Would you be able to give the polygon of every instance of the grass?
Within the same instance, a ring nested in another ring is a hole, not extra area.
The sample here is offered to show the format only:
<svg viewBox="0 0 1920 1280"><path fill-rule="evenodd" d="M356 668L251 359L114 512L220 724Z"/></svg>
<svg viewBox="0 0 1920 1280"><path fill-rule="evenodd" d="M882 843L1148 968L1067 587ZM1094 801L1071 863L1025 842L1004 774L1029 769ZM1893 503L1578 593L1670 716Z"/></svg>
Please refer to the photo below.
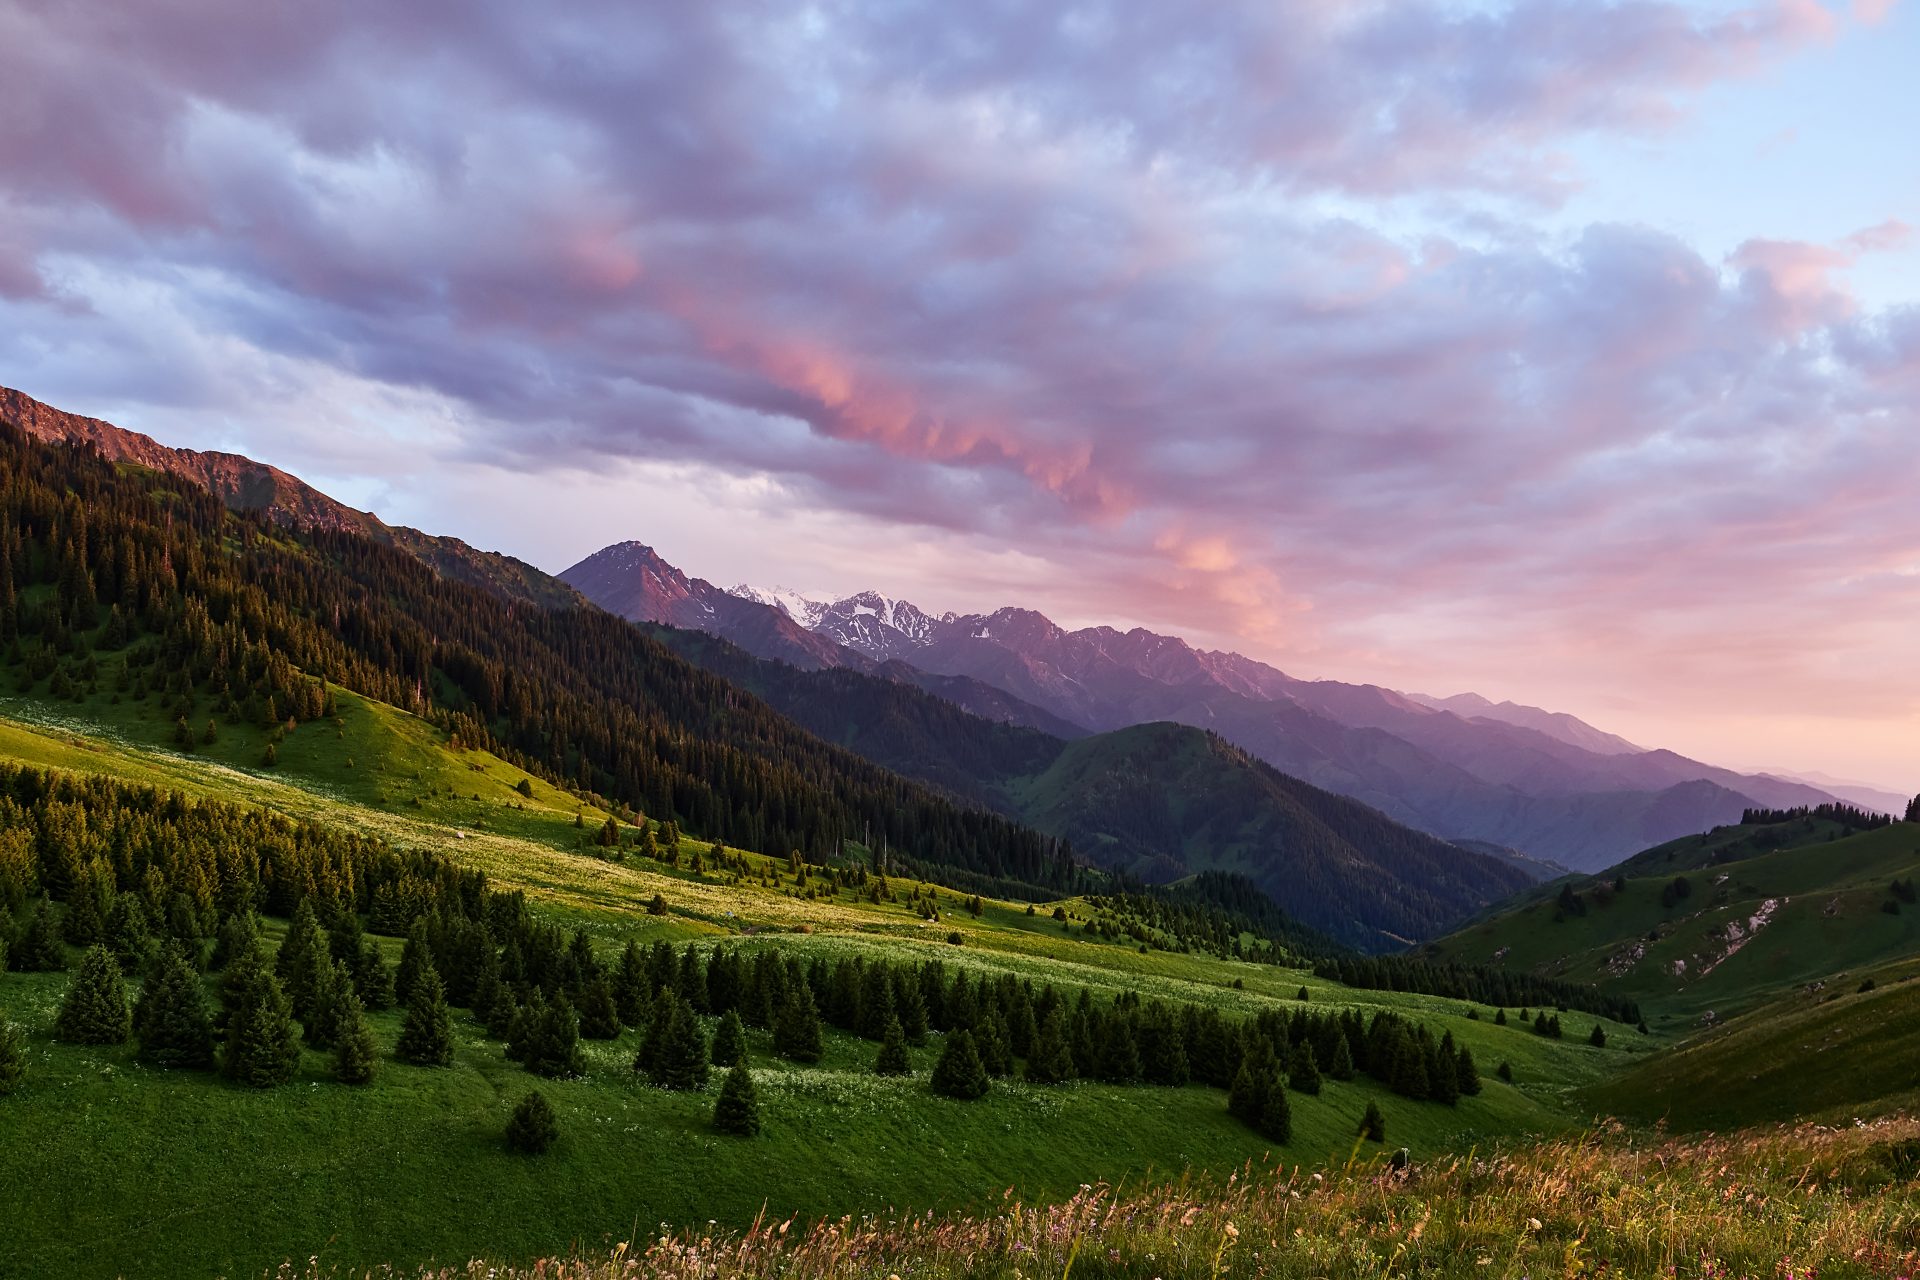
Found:
<svg viewBox="0 0 1920 1280"><path fill-rule="evenodd" d="M1224 1188L1173 1183L1125 1189L1093 1184L1061 1203L1033 1205L1011 1195L985 1213L945 1218L850 1217L798 1229L774 1215L743 1232L699 1228L679 1233L638 1232L612 1247L519 1268L480 1262L420 1274L425 1280L625 1280L642 1277L670 1280L824 1280L858 1276L927 1280L943 1277L1215 1280L1226 1275L1325 1280L1373 1280L1394 1275L1528 1280L1541 1276L1853 1278L1911 1276L1920 1265L1920 1121L1899 1119L1842 1131L1808 1127L1720 1139L1642 1143L1617 1130L1502 1152L1453 1156L1394 1173L1375 1160L1309 1171L1290 1165L1258 1165ZM285 1274L309 1280L340 1274L323 1263Z"/></svg>
<svg viewBox="0 0 1920 1280"><path fill-rule="evenodd" d="M28 1087L1 1102L0 1184L25 1192L0 1200L0 1275L245 1274L289 1258L321 1257L347 1266L461 1261L478 1254L513 1260L628 1238L639 1225L704 1222L741 1230L762 1212L806 1216L981 1208L1007 1188L1041 1201L1086 1184L1192 1173L1219 1178L1267 1154L1266 1144L1226 1115L1224 1094L1206 1089L998 1086L985 1102L953 1103L931 1097L924 1084L934 1049L918 1051L918 1078L907 1083L874 1078L871 1045L830 1034L829 1058L805 1070L771 1061L764 1038L754 1042L767 1131L759 1140L722 1139L707 1129L712 1092L698 1097L643 1088L631 1076L635 1037L590 1047L588 1077L541 1084L560 1114L563 1140L536 1163L508 1154L500 1136L511 1107L535 1081L464 1024L453 1068L421 1071L389 1060L364 1090L333 1084L319 1055L309 1054L298 1084L260 1095L211 1078L143 1069L128 1050L76 1049L50 1042L51 1021L66 980L61 974L0 976L0 1012L28 1029L32 1062ZM1454 1108L1407 1102L1362 1081L1295 1105L1296 1135L1280 1157L1309 1165L1344 1160L1368 1100L1389 1115L1390 1139L1423 1157L1580 1124L1576 1094L1658 1044L1614 1027L1613 1045L1595 1050L1584 1043L1589 1020L1571 1014L1564 1042L1466 1016L1466 1005L1408 994L1351 991L1303 972L1101 941L1051 920L1051 906L989 902L978 919L942 891L942 919L935 925L893 903L799 896L783 862L748 855L753 874L780 867L780 886L598 858L586 847L574 817L579 799L537 784L531 801L515 790L521 775L485 753L451 751L429 724L342 692L338 724L303 726L282 744L278 768L260 768L242 731L223 731L214 748L174 751L166 731L123 705L14 703L0 722L0 757L110 775L372 833L402 846L438 848L570 926L586 926L606 952L634 938L937 959L1115 994L1122 990L1247 1012L1290 1007L1303 985L1316 1007L1390 1008L1452 1033L1476 1053L1487 1092ZM397 1038L397 1014L375 1018L383 1046ZM648 916L644 906L658 892L673 905L669 917ZM1499 1061L1510 1061L1517 1085L1493 1077Z"/></svg>
<svg viewBox="0 0 1920 1280"><path fill-rule="evenodd" d="M1863 993L1849 987L1794 994L1751 1012L1669 1052L1648 1059L1585 1091L1589 1104L1611 1113L1665 1124L1683 1131L1801 1118L1819 1118L1840 1124L1900 1107L1920 1107L1920 969L1920 964L1910 960L1874 971L1875 989Z"/></svg>

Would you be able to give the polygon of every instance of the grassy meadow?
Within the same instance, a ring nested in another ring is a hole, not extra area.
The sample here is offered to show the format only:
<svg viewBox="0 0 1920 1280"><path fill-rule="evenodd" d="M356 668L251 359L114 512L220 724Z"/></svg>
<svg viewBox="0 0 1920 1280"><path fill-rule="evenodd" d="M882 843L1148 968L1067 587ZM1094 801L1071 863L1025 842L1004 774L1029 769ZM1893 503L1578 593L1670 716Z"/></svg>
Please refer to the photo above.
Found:
<svg viewBox="0 0 1920 1280"><path fill-rule="evenodd" d="M589 839L605 815L538 781L524 797L519 771L484 753L451 751L425 721L342 692L338 722L305 726L286 738L271 769L243 729L182 755L156 717L111 701L68 708L16 702L0 725L0 757L246 803L440 852L526 894L544 915L591 932L605 959L627 942L663 939L943 961L1066 985L1208 1004L1241 1013L1294 1005L1303 986L1315 1008L1391 1009L1453 1034L1479 1061L1486 1092L1452 1107L1400 1098L1365 1078L1294 1099L1294 1138L1278 1151L1227 1114L1221 1090L1075 1084L1052 1088L1001 1082L979 1103L940 1100L926 1086L939 1038L915 1052L915 1076L891 1081L871 1074L874 1045L828 1030L826 1060L808 1068L775 1059L765 1033L749 1034L765 1132L751 1141L719 1136L708 1126L718 1079L701 1095L650 1089L629 1070L639 1033L583 1044L589 1066L584 1079L536 1082L461 1014L453 1067L425 1070L392 1060L400 1014L372 1015L384 1058L374 1084L356 1089L333 1083L325 1056L308 1050L296 1084L260 1093L206 1075L145 1068L128 1047L101 1050L54 1043L49 1032L68 974L0 976L0 1013L28 1031L29 1078L23 1091L1 1101L0 1182L8 1186L0 1276L254 1274L289 1258L352 1267L515 1259L594 1248L695 1222L741 1231L758 1218L983 1210L1009 1191L1032 1202L1072 1195L1081 1185L1186 1177L1213 1184L1252 1164L1336 1168L1354 1156L1359 1117L1371 1100L1387 1114L1388 1142L1424 1160L1522 1136L1565 1133L1591 1121L1578 1092L1652 1052L1659 1041L1611 1024L1607 1048L1585 1044L1592 1019L1566 1014L1567 1039L1553 1042L1452 1000L1344 988L1298 971L1106 941L1051 918L1056 904L1083 919L1087 904L988 903L977 918L952 891L938 891L940 918L791 880L784 860L748 855L748 876L602 858ZM501 1137L511 1107L537 1083L559 1112L560 1143L538 1160L508 1153ZM647 914L655 894L668 900L667 916Z"/></svg>

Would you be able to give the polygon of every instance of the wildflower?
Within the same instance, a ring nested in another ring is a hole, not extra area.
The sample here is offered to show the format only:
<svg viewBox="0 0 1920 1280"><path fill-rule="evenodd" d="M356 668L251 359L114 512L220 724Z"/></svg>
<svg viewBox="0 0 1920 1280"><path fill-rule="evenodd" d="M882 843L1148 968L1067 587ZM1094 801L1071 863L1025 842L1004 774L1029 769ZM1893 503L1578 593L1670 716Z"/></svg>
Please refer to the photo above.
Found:
<svg viewBox="0 0 1920 1280"><path fill-rule="evenodd" d="M1225 1225L1224 1229L1225 1233L1229 1239L1237 1239L1239 1234L1235 1225L1229 1220Z"/></svg>
<svg viewBox="0 0 1920 1280"><path fill-rule="evenodd" d="M1543 1223L1538 1218L1532 1217L1527 1218L1527 1226L1529 1231L1537 1232L1543 1229Z"/></svg>

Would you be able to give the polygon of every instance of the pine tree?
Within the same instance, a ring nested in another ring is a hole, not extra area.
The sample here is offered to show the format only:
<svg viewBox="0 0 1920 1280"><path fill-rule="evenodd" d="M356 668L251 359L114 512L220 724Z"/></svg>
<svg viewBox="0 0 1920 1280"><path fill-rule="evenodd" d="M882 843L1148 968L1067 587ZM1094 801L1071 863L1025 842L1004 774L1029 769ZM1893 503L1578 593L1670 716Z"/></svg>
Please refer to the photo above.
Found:
<svg viewBox="0 0 1920 1280"><path fill-rule="evenodd" d="M258 938L257 921L250 911L228 913L220 922L211 963L214 968L223 969L252 950Z"/></svg>
<svg viewBox="0 0 1920 1280"><path fill-rule="evenodd" d="M1290 1068L1289 1081L1293 1090L1309 1095L1319 1095L1322 1087L1322 1079L1311 1042L1304 1040L1295 1047Z"/></svg>
<svg viewBox="0 0 1920 1280"><path fill-rule="evenodd" d="M730 1009L721 1019L711 1045L710 1058L712 1065L718 1068L726 1068L738 1065L746 1060L746 1045L745 1030L737 1011Z"/></svg>
<svg viewBox="0 0 1920 1280"><path fill-rule="evenodd" d="M1510 1062L1503 1060L1496 1070L1496 1074L1503 1082L1511 1084L1515 1077Z"/></svg>
<svg viewBox="0 0 1920 1280"><path fill-rule="evenodd" d="M911 1045L925 1044L929 1028L926 1001L918 982L910 979L895 984L894 1006L907 1041Z"/></svg>
<svg viewBox="0 0 1920 1280"><path fill-rule="evenodd" d="M676 995L671 997L672 1003L658 1038L659 1044L652 1050L648 1076L656 1086L674 1091L690 1091L703 1089L707 1083L709 1067L709 1051L704 1034L690 1005Z"/></svg>
<svg viewBox="0 0 1920 1280"><path fill-rule="evenodd" d="M1333 1039L1333 1053L1326 1074L1336 1081L1345 1082L1353 1080L1357 1074L1347 1036L1339 1033Z"/></svg>
<svg viewBox="0 0 1920 1280"><path fill-rule="evenodd" d="M58 1038L69 1043L99 1045L116 1045L125 1043L131 1032L131 1014L127 1003L125 987L117 960L105 946L97 944L88 950L76 975L70 985L55 1022L55 1031Z"/></svg>
<svg viewBox="0 0 1920 1280"><path fill-rule="evenodd" d="M1067 1015L1063 1007L1057 1004L1050 1008L1042 1022L1031 1054L1027 1061L1025 1077L1029 1083L1044 1084L1062 1083L1075 1079L1077 1072L1069 1039Z"/></svg>
<svg viewBox="0 0 1920 1280"><path fill-rule="evenodd" d="M422 1066L446 1066L451 1063L453 1048L453 1026L442 983L437 971L429 961L421 968L413 985L396 1047L396 1056L403 1061Z"/></svg>
<svg viewBox="0 0 1920 1280"><path fill-rule="evenodd" d="M1257 1126L1264 1108L1272 1074L1271 1053L1264 1040L1259 1040L1245 1051L1228 1093L1228 1113L1250 1126Z"/></svg>
<svg viewBox="0 0 1920 1280"><path fill-rule="evenodd" d="M334 1024L334 1078L345 1084L368 1084L380 1056L372 1038L372 1027L367 1026L367 1010L356 992L349 988L340 994L340 1012Z"/></svg>
<svg viewBox="0 0 1920 1280"><path fill-rule="evenodd" d="M1597 1022L1593 1027L1589 1039L1589 1043L1592 1047L1603 1048L1607 1045L1607 1036L1602 1025Z"/></svg>
<svg viewBox="0 0 1920 1280"><path fill-rule="evenodd" d="M1464 1045L1459 1048L1456 1063L1456 1078L1459 1094L1466 1096L1478 1096L1483 1088L1473 1057Z"/></svg>
<svg viewBox="0 0 1920 1280"><path fill-rule="evenodd" d="M19 1028L0 1016L0 1098L16 1092L24 1085L27 1072L27 1063L24 1040Z"/></svg>
<svg viewBox="0 0 1920 1280"><path fill-rule="evenodd" d="M970 1033L963 1029L946 1033L941 1055L932 1073L931 1085L934 1092L952 1098L970 1100L984 1096L989 1087L988 1075L977 1053Z"/></svg>
<svg viewBox="0 0 1920 1280"><path fill-rule="evenodd" d="M582 987L579 1005L580 1033L585 1039L612 1040L619 1036L621 1028L618 1012L611 986L604 974L597 973Z"/></svg>
<svg viewBox="0 0 1920 1280"><path fill-rule="evenodd" d="M578 1016L563 994L552 1002L538 1004L530 1011L530 1027L523 1062L529 1072L550 1078L577 1076L583 1073L584 1065L580 1050Z"/></svg>
<svg viewBox="0 0 1920 1280"><path fill-rule="evenodd" d="M385 1010L394 1007L396 993L393 973L386 963L382 949L375 939L369 937L364 939L360 950L353 962L355 990L368 1010Z"/></svg>
<svg viewBox="0 0 1920 1280"><path fill-rule="evenodd" d="M403 947L401 960L395 978L394 989L399 999L410 1002L415 984L424 970L433 967L433 962L426 918L422 915L413 921Z"/></svg>
<svg viewBox="0 0 1920 1280"><path fill-rule="evenodd" d="M80 947L90 947L106 938L105 912L100 900L101 891L93 874L89 874L76 880L68 899L67 910L61 922L61 935L67 943Z"/></svg>
<svg viewBox="0 0 1920 1280"><path fill-rule="evenodd" d="M352 991L351 978L345 966L330 959L328 941L322 936L302 965L307 971L304 976L308 1006L306 1014L300 1014L297 1000L295 1004L296 1012L302 1019L304 1043L318 1049L331 1049L337 1034L343 998Z"/></svg>
<svg viewBox="0 0 1920 1280"><path fill-rule="evenodd" d="M1384 1117L1376 1102L1369 1100L1358 1130L1359 1136L1375 1143L1383 1143L1386 1139L1386 1127Z"/></svg>
<svg viewBox="0 0 1920 1280"><path fill-rule="evenodd" d="M652 990L644 961L637 943L628 941L614 974L613 985L618 1019L626 1026L639 1027L645 1019Z"/></svg>
<svg viewBox="0 0 1920 1280"><path fill-rule="evenodd" d="M904 1032L897 1016L889 1016L882 1035L881 1046L876 1058L874 1068L875 1074L883 1076L905 1076L911 1074L912 1069Z"/></svg>
<svg viewBox="0 0 1920 1280"><path fill-rule="evenodd" d="M509 1120L505 1133L506 1142L510 1150L521 1154L538 1155L547 1151L558 1138L557 1118L550 1104L537 1089L527 1093L516 1107Z"/></svg>
<svg viewBox="0 0 1920 1280"><path fill-rule="evenodd" d="M823 1055L824 1047L819 1016L810 985L804 981L790 984L776 1019L774 1031L774 1048L779 1055L790 1060L808 1063L818 1062Z"/></svg>
<svg viewBox="0 0 1920 1280"><path fill-rule="evenodd" d="M1278 1145L1285 1145L1291 1141L1292 1133L1291 1107L1286 1089L1282 1087L1276 1071L1268 1081L1258 1123L1256 1127L1262 1137Z"/></svg>
<svg viewBox="0 0 1920 1280"><path fill-rule="evenodd" d="M268 1088L291 1081L299 1066L300 1047L292 1016L290 1002L267 960L256 950L235 959L223 981L225 1044L221 1068L227 1076L253 1087Z"/></svg>
<svg viewBox="0 0 1920 1280"><path fill-rule="evenodd" d="M713 1127L720 1132L740 1136L755 1136L762 1130L756 1093L748 1067L742 1062L732 1067L726 1074L716 1102L713 1117Z"/></svg>
<svg viewBox="0 0 1920 1280"><path fill-rule="evenodd" d="M1139 1080L1141 1073L1140 1058L1131 1019L1117 1010L1107 1015L1095 1073L1098 1079L1112 1083L1131 1083Z"/></svg>
<svg viewBox="0 0 1920 1280"><path fill-rule="evenodd" d="M1004 1078L1012 1074L1013 1060L1008 1036L1002 1020L997 1012L990 1012L976 1020L977 1024L973 1032L977 1052L990 1078Z"/></svg>
<svg viewBox="0 0 1920 1280"><path fill-rule="evenodd" d="M19 938L14 941L9 952L9 967L18 972L54 972L66 969L66 957L51 902L43 897Z"/></svg>
<svg viewBox="0 0 1920 1280"><path fill-rule="evenodd" d="M199 978L178 942L170 942L158 956L144 984L134 1019L141 1060L163 1067L207 1070L215 1065L214 1027Z"/></svg>

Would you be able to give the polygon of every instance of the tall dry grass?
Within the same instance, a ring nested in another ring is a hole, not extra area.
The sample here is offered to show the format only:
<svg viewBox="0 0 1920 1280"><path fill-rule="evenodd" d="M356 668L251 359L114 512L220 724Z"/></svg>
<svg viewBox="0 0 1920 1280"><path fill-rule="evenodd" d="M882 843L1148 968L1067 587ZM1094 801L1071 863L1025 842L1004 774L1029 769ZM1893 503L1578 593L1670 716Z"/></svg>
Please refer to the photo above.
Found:
<svg viewBox="0 0 1920 1280"><path fill-rule="evenodd" d="M976 1215L851 1218L812 1224L762 1221L743 1233L696 1231L661 1235L604 1253L511 1266L478 1261L460 1267L376 1274L428 1280L762 1280L930 1280L952 1276L1065 1280L1252 1277L1473 1277L1508 1280L1585 1276L1735 1278L1913 1277L1920 1273L1920 1119L1901 1117L1840 1129L1807 1126L1690 1140L1645 1139L1608 1124L1585 1137L1449 1158L1395 1172L1378 1157L1334 1169L1248 1168L1219 1186L1086 1187L1066 1202L1029 1206L1005 1196L998 1211ZM281 1269L282 1280L312 1280L341 1274L313 1262Z"/></svg>

